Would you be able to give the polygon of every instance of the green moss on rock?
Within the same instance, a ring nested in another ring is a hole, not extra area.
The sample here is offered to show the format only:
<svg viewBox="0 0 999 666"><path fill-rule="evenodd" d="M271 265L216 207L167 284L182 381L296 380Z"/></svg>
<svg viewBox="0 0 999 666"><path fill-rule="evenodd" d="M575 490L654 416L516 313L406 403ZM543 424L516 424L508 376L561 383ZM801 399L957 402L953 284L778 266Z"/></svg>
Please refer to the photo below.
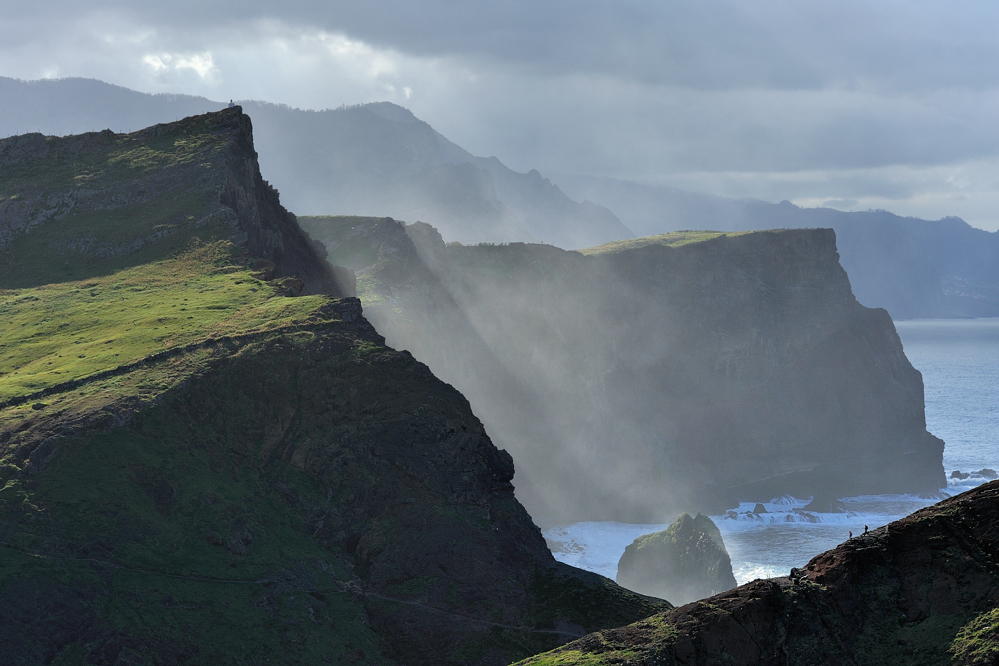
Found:
<svg viewBox="0 0 999 666"><path fill-rule="evenodd" d="M666 530L641 536L628 546L619 561L617 582L626 588L670 600L674 604L680 605L725 591L736 586L730 559L719 530L709 517L699 513L694 518L685 512Z"/></svg>

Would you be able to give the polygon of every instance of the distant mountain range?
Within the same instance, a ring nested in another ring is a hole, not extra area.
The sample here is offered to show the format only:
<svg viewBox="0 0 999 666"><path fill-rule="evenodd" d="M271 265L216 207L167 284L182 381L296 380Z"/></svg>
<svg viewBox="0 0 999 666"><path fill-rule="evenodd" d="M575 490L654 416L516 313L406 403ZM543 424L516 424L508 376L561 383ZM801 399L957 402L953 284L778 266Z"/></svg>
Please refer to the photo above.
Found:
<svg viewBox="0 0 999 666"><path fill-rule="evenodd" d="M596 204L573 201L538 172L516 173L494 157L484 158L471 155L402 107L385 102L321 111L307 111L251 100L240 104L253 121L256 144L264 174L280 191L289 208L300 214L357 214L387 216L434 224L447 240L467 243L524 241L549 243L568 248L582 247L635 236L609 210ZM61 135L103 129L126 131L223 108L225 103L184 95L151 95L88 79L24 81L0 77L0 137L33 132Z"/></svg>
<svg viewBox="0 0 999 666"><path fill-rule="evenodd" d="M897 216L884 210L850 213L827 209L803 209L786 202L774 204L752 199L738 200L599 177L558 175L553 182L536 171L516 173L495 157L474 157L402 107L384 102L316 112L253 101L240 103L253 120L262 171L281 192L283 201L297 214L344 214L382 216L431 223L448 242L545 242L564 248L582 248L622 239L688 229L739 230L826 227L836 230L838 248L859 302L871 307L885 307L894 318L999 316L999 234L976 229L956 217L932 221ZM125 131L225 107L224 103L183 95L151 95L88 79L24 81L0 77L0 137L34 131L57 135L108 128Z"/></svg>

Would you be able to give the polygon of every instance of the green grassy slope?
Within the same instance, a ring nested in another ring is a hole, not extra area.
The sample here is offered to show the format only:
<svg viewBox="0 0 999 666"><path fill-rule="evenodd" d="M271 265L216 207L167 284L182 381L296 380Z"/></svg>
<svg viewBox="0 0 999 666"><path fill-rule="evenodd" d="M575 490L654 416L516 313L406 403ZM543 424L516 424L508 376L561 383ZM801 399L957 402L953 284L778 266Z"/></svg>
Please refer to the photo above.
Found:
<svg viewBox="0 0 999 666"><path fill-rule="evenodd" d="M670 247L677 247L693 243L703 242L722 236L737 236L752 232L726 232L704 231L678 231L657 235L617 241L579 250L582 254L595 255L614 253L654 245L662 245Z"/></svg>
<svg viewBox="0 0 999 666"><path fill-rule="evenodd" d="M135 267L109 276L15 290L0 291L0 317L6 323L0 331L0 404L28 397L68 382L131 364L153 354L201 343L208 339L233 334L243 334L290 325L319 305L316 297L286 299L279 284L262 282L248 268L228 262L233 247L224 241L199 247L175 258Z"/></svg>
<svg viewBox="0 0 999 666"><path fill-rule="evenodd" d="M223 179L221 157L232 139L231 127L184 121L153 132L118 135L108 132L64 138L29 135L0 141L0 287L19 288L106 275L126 267L140 265L183 250L196 235L204 241L225 238L233 234L235 215L219 202L218 188Z"/></svg>
<svg viewBox="0 0 999 666"><path fill-rule="evenodd" d="M286 374L285 362L341 322L329 296L286 298L280 281L265 281L232 260L233 246L222 242L194 247L176 258L135 267L105 277L2 292L0 303L0 477L0 631L10 663L108 663L125 658L130 663L256 663L267 659L311 663L338 658L377 663L385 643L369 626L357 583L345 553L313 538L314 507L329 506L329 498L316 479L289 464L258 456L246 465L247 452L265 438L251 436L249 422L259 415L240 384L265 385L268 377ZM339 361L364 355L374 344L350 338ZM224 409L180 420L176 411L193 403Z"/></svg>
<svg viewBox="0 0 999 666"><path fill-rule="evenodd" d="M350 303L322 296L291 298L222 262L199 263L202 251L148 269L155 284L177 263L204 270L205 276L177 269L175 285L211 285L234 296L261 297L227 312L206 308L198 326L182 316L158 322L171 347L162 354L163 343L146 335L122 344L129 362L98 354L73 385L50 385L48 395L0 407L0 634L13 663L79 663L127 658L133 663L326 663L378 663L386 653L406 663L438 663L443 654L461 664L511 660L551 647L574 635L556 630L565 621L584 628L616 625L658 610L662 605L625 592L608 581L591 581L550 567L539 534L489 461L496 453L459 395L405 355L386 349ZM122 331L99 315L85 334L53 341L42 358L61 358ZM30 326L49 316L44 308L19 315ZM31 395L16 382L6 387L13 397Z"/></svg>
<svg viewBox="0 0 999 666"><path fill-rule="evenodd" d="M323 514L345 501L340 496L332 506L325 485L287 461L273 460L260 447L267 437L256 434L261 413L267 415L268 392L254 390L287 373L287 363L317 338L326 317L311 330L269 333L153 363L126 375L92 383L69 395L54 395L46 407L26 416L24 407L3 410L4 421L20 415L30 437L14 437L0 466L0 562L1 633L12 663L106 663L128 656L132 663L258 663L265 660L310 663L359 655L364 662L378 663L384 642L369 626L357 579L346 553L315 536ZM98 426L48 438L31 448L30 432L89 418ZM111 406L126 423L105 433L93 413Z"/></svg>

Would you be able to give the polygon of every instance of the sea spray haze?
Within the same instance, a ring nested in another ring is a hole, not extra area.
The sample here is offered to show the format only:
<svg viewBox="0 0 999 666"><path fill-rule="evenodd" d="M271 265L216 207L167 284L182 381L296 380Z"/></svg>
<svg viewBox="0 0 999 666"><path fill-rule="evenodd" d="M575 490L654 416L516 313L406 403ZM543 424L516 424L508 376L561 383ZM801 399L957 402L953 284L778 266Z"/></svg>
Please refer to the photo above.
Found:
<svg viewBox="0 0 999 666"><path fill-rule="evenodd" d="M701 233L639 239L572 253L545 245L446 245L430 226L382 219L305 217L301 223L328 247L332 259L357 270L359 293L376 325L394 345L407 348L467 394L497 441L512 452L518 465L518 494L541 524L614 519L658 523L692 507L719 513L743 499L766 500L787 492L800 495L935 491L944 486L941 441L925 431L920 374L909 365L887 313L858 305L839 261L830 230L773 231L735 235Z"/></svg>

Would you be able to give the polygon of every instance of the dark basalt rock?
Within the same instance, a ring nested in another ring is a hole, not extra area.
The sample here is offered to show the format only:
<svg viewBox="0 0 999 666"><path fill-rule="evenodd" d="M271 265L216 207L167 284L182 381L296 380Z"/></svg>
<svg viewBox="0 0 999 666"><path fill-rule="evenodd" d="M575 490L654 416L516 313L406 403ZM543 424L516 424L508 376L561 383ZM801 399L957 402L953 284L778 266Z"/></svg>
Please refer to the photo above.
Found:
<svg viewBox="0 0 999 666"><path fill-rule="evenodd" d="M803 509L805 511L811 511L823 513L844 513L848 511L845 504L837 498L833 496L828 496L815 495L812 499Z"/></svg>
<svg viewBox="0 0 999 666"><path fill-rule="evenodd" d="M766 666L844 664L879 666L887 664L995 664L999 653L999 542L999 482L991 482L846 542L814 558L803 569L792 569L789 577L754 581L735 589L619 629L594 634L549 653L526 660L523 664L626 664Z"/></svg>
<svg viewBox="0 0 999 666"><path fill-rule="evenodd" d="M736 586L730 559L719 530L708 516L698 513L695 518L684 512L667 530L641 536L627 547L618 564L617 582L624 587L645 594L670 600L674 604L679 605L716 594Z"/></svg>

